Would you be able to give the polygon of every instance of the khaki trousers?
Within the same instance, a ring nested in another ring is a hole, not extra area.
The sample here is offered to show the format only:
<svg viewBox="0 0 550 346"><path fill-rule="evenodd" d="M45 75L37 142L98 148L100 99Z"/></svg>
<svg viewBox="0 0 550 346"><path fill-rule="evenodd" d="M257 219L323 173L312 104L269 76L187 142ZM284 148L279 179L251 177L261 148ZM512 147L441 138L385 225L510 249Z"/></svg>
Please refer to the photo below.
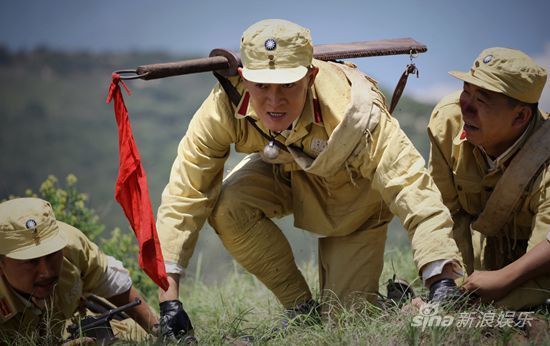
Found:
<svg viewBox="0 0 550 346"><path fill-rule="evenodd" d="M224 181L220 196L208 221L218 234L227 250L246 270L253 274L272 291L285 308L290 308L311 298L311 292L303 276L297 267L290 245L282 232L271 220L293 213L292 172L282 172L282 166L264 163L257 155L249 155L234 169ZM325 300L332 295L336 296L344 306L351 306L354 297L360 296L374 303L378 289L378 283L383 267L383 256L386 237L388 220L384 219L374 226L370 221L368 229L351 230L349 235L336 237L323 237L318 240L321 297ZM299 217L315 219L317 215L302 215ZM314 228L307 231L315 232Z"/></svg>

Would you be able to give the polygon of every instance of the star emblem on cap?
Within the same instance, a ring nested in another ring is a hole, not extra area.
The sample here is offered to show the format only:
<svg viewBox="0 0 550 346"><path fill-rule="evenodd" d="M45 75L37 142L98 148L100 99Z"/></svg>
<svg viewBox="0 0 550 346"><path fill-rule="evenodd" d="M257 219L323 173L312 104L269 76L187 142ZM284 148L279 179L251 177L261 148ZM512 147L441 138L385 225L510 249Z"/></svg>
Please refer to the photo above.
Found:
<svg viewBox="0 0 550 346"><path fill-rule="evenodd" d="M265 49L269 51L272 51L276 49L277 45L276 41L274 39L270 38L271 39L267 39L264 44Z"/></svg>
<svg viewBox="0 0 550 346"><path fill-rule="evenodd" d="M25 225L27 229L33 230L37 227L37 223L34 219L30 219L26 221Z"/></svg>
<svg viewBox="0 0 550 346"><path fill-rule="evenodd" d="M483 62L484 63L486 64L490 62L491 60L492 62L493 56L494 55L488 55L484 57Z"/></svg>

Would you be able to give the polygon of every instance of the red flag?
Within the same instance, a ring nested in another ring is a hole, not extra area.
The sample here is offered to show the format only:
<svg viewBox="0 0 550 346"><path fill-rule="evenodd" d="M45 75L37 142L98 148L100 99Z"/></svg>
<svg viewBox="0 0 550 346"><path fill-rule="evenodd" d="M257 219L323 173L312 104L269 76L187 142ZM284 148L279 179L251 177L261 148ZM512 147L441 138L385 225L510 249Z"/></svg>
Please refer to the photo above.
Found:
<svg viewBox="0 0 550 346"><path fill-rule="evenodd" d="M114 98L114 108L119 134L119 170L115 190L115 198L122 207L138 241L140 250L139 257L139 265L152 280L160 287L167 291L168 282L163 258L157 233L148 190L146 174L141 162L140 156L132 132L127 109L124 102L120 87L121 83L130 96L130 91L117 73L113 73L107 100L108 104Z"/></svg>

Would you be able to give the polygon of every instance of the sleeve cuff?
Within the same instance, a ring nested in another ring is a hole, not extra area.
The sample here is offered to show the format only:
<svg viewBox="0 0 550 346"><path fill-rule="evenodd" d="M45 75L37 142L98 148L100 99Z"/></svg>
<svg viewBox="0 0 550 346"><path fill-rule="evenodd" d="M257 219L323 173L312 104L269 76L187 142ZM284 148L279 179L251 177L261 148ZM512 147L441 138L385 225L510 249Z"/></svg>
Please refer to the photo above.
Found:
<svg viewBox="0 0 550 346"><path fill-rule="evenodd" d="M181 279L182 278L185 276L185 268L179 264L174 262L169 261L165 261L165 266L167 274L168 273L175 274L179 274Z"/></svg>
<svg viewBox="0 0 550 346"><path fill-rule="evenodd" d="M111 256L107 256L107 268L102 281L96 288L93 293L105 298L109 298L128 291L132 286L132 280L129 273L120 261Z"/></svg>
<svg viewBox="0 0 550 346"><path fill-rule="evenodd" d="M441 274L445 265L451 263L453 267L453 273L450 279L455 279L464 276L464 272L458 263L454 260L450 260L437 260L426 264L422 270L422 279L424 283L430 278L437 275Z"/></svg>

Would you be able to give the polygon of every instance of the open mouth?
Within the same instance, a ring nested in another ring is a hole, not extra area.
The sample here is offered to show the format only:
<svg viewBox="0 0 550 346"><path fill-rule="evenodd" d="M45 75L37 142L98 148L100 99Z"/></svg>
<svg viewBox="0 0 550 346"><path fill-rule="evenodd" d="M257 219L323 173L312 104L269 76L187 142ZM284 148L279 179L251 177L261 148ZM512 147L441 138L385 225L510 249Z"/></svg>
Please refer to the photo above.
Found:
<svg viewBox="0 0 550 346"><path fill-rule="evenodd" d="M53 287L56 283L57 285L58 278L56 277L54 278L53 278L35 283L34 286L38 288L45 288L47 289Z"/></svg>
<svg viewBox="0 0 550 346"><path fill-rule="evenodd" d="M267 114L271 117L276 118L280 118L285 116L286 114L286 112L267 112Z"/></svg>
<svg viewBox="0 0 550 346"><path fill-rule="evenodd" d="M466 132L470 132L479 130L479 128L471 124L467 123L464 124L464 129Z"/></svg>

